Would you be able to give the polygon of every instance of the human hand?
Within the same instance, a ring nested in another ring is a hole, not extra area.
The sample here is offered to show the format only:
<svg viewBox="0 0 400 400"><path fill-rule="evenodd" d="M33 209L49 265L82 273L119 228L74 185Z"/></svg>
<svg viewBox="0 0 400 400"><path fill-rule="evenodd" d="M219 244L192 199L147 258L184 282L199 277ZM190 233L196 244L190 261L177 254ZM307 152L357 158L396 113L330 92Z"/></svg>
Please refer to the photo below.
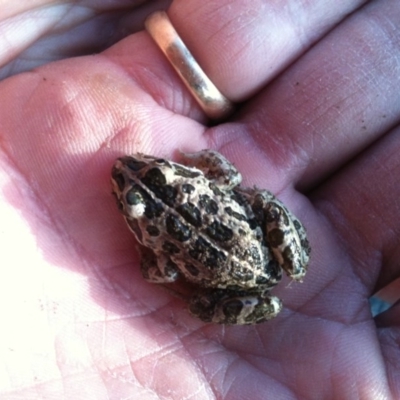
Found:
<svg viewBox="0 0 400 400"><path fill-rule="evenodd" d="M0 239L3 276L0 301L3 326L0 335L3 366L0 393L12 398L116 399L121 398L242 398L367 399L399 397L398 306L374 322L367 301L372 293L398 276L399 194L398 174L400 169L398 121L400 117L399 78L398 70L400 33L395 28L400 9L395 1L375 2L345 18L361 2L351 1L326 11L325 3L283 6L270 2L197 2L175 1L168 12L177 30L218 88L230 99L244 104L228 122L207 129L206 119L148 35L144 31L128 37L99 55L65 60L3 81L0 85L0 152L2 193ZM205 148L217 149L233 161L244 176L244 185L271 189L306 225L312 248L310 268L302 284L281 284L272 292L283 300L284 309L276 319L256 326L208 326L188 315L182 302L141 279L133 240L115 206L109 183L111 164L121 154L139 152L175 158L178 150L193 151Z"/></svg>

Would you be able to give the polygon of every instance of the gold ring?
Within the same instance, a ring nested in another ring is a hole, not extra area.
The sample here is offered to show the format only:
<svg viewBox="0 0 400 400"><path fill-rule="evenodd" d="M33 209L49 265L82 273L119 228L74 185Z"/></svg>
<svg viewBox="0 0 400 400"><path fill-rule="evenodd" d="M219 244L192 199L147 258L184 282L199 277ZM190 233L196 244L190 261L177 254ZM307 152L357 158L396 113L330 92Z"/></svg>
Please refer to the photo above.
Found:
<svg viewBox="0 0 400 400"><path fill-rule="evenodd" d="M208 117L214 119L222 119L228 116L233 110L233 103L228 100L217 88L207 76L192 55L174 28L166 13L161 11L153 12L146 20L145 25L146 29L156 43L165 55L200 106Z"/></svg>

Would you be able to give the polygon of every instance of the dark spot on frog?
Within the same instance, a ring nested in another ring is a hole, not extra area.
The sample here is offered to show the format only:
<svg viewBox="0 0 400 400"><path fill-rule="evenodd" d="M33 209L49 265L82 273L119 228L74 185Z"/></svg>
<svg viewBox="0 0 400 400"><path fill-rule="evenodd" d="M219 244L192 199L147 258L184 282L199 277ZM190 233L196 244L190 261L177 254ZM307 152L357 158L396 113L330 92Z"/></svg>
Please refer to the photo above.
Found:
<svg viewBox="0 0 400 400"><path fill-rule="evenodd" d="M174 171L176 175L181 176L187 178L195 178L200 176L202 172L198 171L194 171L183 166L176 164L174 164Z"/></svg>
<svg viewBox="0 0 400 400"><path fill-rule="evenodd" d="M200 235L194 243L192 247L188 252L190 256L208 268L212 269L216 269L223 268L226 260L226 255L214 247L206 240L202 237Z"/></svg>
<svg viewBox="0 0 400 400"><path fill-rule="evenodd" d="M301 230L301 226L299 221L295 219L293 221L294 226L297 231Z"/></svg>
<svg viewBox="0 0 400 400"><path fill-rule="evenodd" d="M256 218L250 218L252 219L248 219L247 221L249 225L250 229L254 230L255 229L258 227L258 223Z"/></svg>
<svg viewBox="0 0 400 400"><path fill-rule="evenodd" d="M159 189L154 191L157 197L158 197L165 202L164 203L171 207L173 207L174 206L177 195L177 191L174 187L169 185L165 185L165 186Z"/></svg>
<svg viewBox="0 0 400 400"><path fill-rule="evenodd" d="M199 206L206 211L207 214L215 215L218 211L218 206L216 202L207 195L200 195L199 198Z"/></svg>
<svg viewBox="0 0 400 400"><path fill-rule="evenodd" d="M231 207L227 207L224 209L227 214L240 221L246 221L249 225L250 229L254 230L255 229L257 228L259 224L256 218L248 218L244 215L234 211Z"/></svg>
<svg viewBox="0 0 400 400"><path fill-rule="evenodd" d="M118 159L130 169L135 172L139 171L148 165L146 162L138 160L133 157L132 157L129 156Z"/></svg>
<svg viewBox="0 0 400 400"><path fill-rule="evenodd" d="M164 208L158 203L149 197L146 199L145 206L145 216L150 220L154 218L154 217L158 217L162 215L164 211Z"/></svg>
<svg viewBox="0 0 400 400"><path fill-rule="evenodd" d="M223 196L223 193L221 191L214 183L210 182L209 185L210 190L214 193L215 196Z"/></svg>
<svg viewBox="0 0 400 400"><path fill-rule="evenodd" d="M205 231L210 238L219 242L223 242L231 240L233 236L233 231L229 228L220 222L215 220L210 225L209 224L205 230Z"/></svg>
<svg viewBox="0 0 400 400"><path fill-rule="evenodd" d="M168 260L168 261L165 266L163 273L164 276L170 278L176 279L179 274L179 269L177 265L171 260Z"/></svg>
<svg viewBox="0 0 400 400"><path fill-rule="evenodd" d="M205 263L206 266L212 269L221 268L223 268L224 264L226 260L226 255L221 251L219 251L213 247L209 249L207 257Z"/></svg>
<svg viewBox="0 0 400 400"><path fill-rule="evenodd" d="M224 209L227 214L240 221L246 221L247 219L247 217L239 213L234 211L231 207L225 207Z"/></svg>
<svg viewBox="0 0 400 400"><path fill-rule="evenodd" d="M181 188L182 192L187 194L191 194L194 193L195 189L195 187L193 185L189 184L183 184Z"/></svg>
<svg viewBox="0 0 400 400"><path fill-rule="evenodd" d="M210 243L200 236L199 236L195 242L193 246L189 251L190 256L196 260L199 260L202 255L211 245Z"/></svg>
<svg viewBox="0 0 400 400"><path fill-rule="evenodd" d="M161 171L160 169L155 167L148 170L142 178L141 181L149 187L155 187L162 186L166 184L166 179L164 175Z"/></svg>
<svg viewBox="0 0 400 400"><path fill-rule="evenodd" d="M244 207L248 204L248 202L244 195L243 195L239 193L234 191L231 196L231 199L236 202L239 206Z"/></svg>
<svg viewBox="0 0 400 400"><path fill-rule="evenodd" d="M154 193L156 197L160 198L164 203L173 208L177 195L177 191L175 187L166 184L166 179L164 175L159 168L150 168L146 173L140 180Z"/></svg>
<svg viewBox="0 0 400 400"><path fill-rule="evenodd" d="M146 228L146 230L150 236L156 237L160 235L160 231L159 230L156 226L150 225L149 224Z"/></svg>
<svg viewBox="0 0 400 400"><path fill-rule="evenodd" d="M181 222L178 217L175 216L171 214L167 214L169 215L166 218L166 222L167 232L175 239L181 242L188 241L191 237L191 232L190 228Z"/></svg>
<svg viewBox="0 0 400 400"><path fill-rule="evenodd" d="M178 254L180 251L180 250L174 243L167 241L165 241L162 246L162 249L168 253L170 255Z"/></svg>
<svg viewBox="0 0 400 400"><path fill-rule="evenodd" d="M280 246L283 242L284 238L284 233L281 229L275 228L268 232L268 240L270 244L272 247L276 247Z"/></svg>
<svg viewBox="0 0 400 400"><path fill-rule="evenodd" d="M177 212L188 222L192 225L196 227L201 227L202 223L201 216L201 214L198 208L193 204L188 202L183 204L176 208Z"/></svg>

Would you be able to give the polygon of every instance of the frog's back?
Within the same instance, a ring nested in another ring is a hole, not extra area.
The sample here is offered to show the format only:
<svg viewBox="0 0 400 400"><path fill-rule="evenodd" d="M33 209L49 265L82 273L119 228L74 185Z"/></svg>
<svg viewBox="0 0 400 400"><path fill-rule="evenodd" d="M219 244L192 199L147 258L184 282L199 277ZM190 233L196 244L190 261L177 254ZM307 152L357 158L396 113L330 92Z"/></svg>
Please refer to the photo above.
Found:
<svg viewBox="0 0 400 400"><path fill-rule="evenodd" d="M168 256L188 280L204 286L221 287L228 287L232 286L249 287L259 286L270 272L272 259L263 239L264 235L252 212L251 208L243 197L234 191L223 190L207 179L200 170L161 159L139 155L128 159L124 158L123 163L128 167L122 170L124 185L124 198L127 202L139 203L142 207L142 213L129 211L129 204L125 215L129 226L143 245L153 250L156 255L163 254Z"/></svg>

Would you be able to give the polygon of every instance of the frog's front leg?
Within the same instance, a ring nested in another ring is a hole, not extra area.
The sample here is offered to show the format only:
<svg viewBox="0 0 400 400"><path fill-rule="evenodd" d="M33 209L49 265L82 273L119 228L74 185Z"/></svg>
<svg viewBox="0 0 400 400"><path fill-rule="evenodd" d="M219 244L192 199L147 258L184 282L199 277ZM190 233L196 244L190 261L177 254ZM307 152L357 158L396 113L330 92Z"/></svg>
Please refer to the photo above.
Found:
<svg viewBox="0 0 400 400"><path fill-rule="evenodd" d="M141 256L141 272L145 280L146 280L152 283L157 283L161 284L166 283L170 283L176 281L179 277L179 272L178 268L174 262L169 259L166 255L162 254L157 255L151 250L147 248L141 246L140 250Z"/></svg>
<svg viewBox="0 0 400 400"><path fill-rule="evenodd" d="M271 193L265 190L247 190L243 191L250 202L257 219L265 225L268 245L277 261L290 277L300 281L304 276L308 267L310 248L306 235L305 229L298 219L285 207L283 203L279 200Z"/></svg>
<svg viewBox="0 0 400 400"><path fill-rule="evenodd" d="M207 178L215 183L218 187L226 190L230 190L240 184L242 180L241 174L239 172L227 159L217 152L212 150L204 150L194 153L181 153L183 161L185 165L195 167L201 170Z"/></svg>
<svg viewBox="0 0 400 400"><path fill-rule="evenodd" d="M240 291L210 288L211 289L204 289L191 297L189 307L189 311L195 316L205 322L210 322L224 324L237 325L256 324L273 318L282 310L282 303L277 297L269 296L262 292L257 292L251 293L244 291Z"/></svg>

